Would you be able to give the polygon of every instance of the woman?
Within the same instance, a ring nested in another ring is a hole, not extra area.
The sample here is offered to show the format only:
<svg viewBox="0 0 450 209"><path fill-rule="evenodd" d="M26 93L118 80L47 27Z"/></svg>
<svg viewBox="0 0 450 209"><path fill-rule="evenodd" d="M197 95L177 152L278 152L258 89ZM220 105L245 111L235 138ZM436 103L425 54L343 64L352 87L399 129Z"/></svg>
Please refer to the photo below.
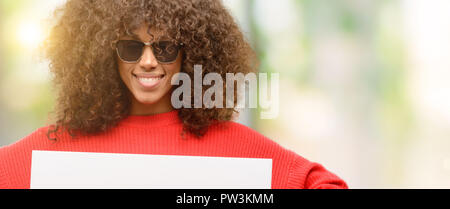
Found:
<svg viewBox="0 0 450 209"><path fill-rule="evenodd" d="M55 114L55 121L52 125L41 128L18 142L0 149L0 188L30 188L31 150L173 155L237 157L254 158L271 158L273 163L272 178L272 188L347 188L346 183L317 163L313 163L282 147L251 129L232 121L234 108L174 108L171 102L171 93L177 87L170 84L177 72L183 72L194 78L194 65L201 65L204 73L215 72L225 77L225 73L247 73L256 71L252 51L235 22L219 0L179 0L175 1L157 0L68 0L64 6L55 12L56 23L43 47L45 56L50 60L50 67L58 93Z"/></svg>

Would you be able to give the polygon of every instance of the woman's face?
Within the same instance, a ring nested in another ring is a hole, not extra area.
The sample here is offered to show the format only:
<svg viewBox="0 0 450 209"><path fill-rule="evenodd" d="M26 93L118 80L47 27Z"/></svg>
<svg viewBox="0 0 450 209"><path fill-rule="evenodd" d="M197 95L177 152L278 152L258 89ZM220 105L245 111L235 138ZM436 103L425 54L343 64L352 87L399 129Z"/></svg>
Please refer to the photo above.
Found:
<svg viewBox="0 0 450 209"><path fill-rule="evenodd" d="M181 49L174 63L166 64L159 63L154 54L150 46L145 46L141 57L139 61L135 63L129 63L125 62L118 57L118 68L121 78L131 93L131 108L130 113L133 115L146 115L167 112L173 109L171 102L171 88L172 90L171 80L175 73L180 72L182 60ZM156 31L151 31L152 35L148 34L148 25L143 25L132 33L136 35L136 38L128 37L122 37L121 40L137 40L145 43L149 42L153 43L153 40L165 34L161 34Z"/></svg>

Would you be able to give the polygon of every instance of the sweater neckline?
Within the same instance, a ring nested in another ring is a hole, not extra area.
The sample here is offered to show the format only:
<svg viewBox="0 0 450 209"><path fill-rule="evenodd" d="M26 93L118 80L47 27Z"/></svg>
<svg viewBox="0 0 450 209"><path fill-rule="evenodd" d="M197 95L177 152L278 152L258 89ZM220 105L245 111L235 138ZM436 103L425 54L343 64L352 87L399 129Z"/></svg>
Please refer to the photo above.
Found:
<svg viewBox="0 0 450 209"><path fill-rule="evenodd" d="M180 118L179 120L178 113L179 111L175 109L169 112L156 114L152 115L130 115L125 118L120 122L127 125L129 125L143 127L147 127L151 128L164 126L177 123L181 123Z"/></svg>

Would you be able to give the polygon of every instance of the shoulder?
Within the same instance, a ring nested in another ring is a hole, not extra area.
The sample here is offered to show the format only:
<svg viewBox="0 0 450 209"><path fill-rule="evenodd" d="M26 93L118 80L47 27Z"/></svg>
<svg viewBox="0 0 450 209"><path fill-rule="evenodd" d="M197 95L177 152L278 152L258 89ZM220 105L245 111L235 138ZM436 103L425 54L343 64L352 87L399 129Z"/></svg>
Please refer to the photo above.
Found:
<svg viewBox="0 0 450 209"><path fill-rule="evenodd" d="M42 127L37 129L23 138L9 145L0 148L0 156L5 154L9 152L16 151L28 148L32 148L37 146L46 144L48 139L47 136L47 131L49 127L47 125L46 127Z"/></svg>
<svg viewBox="0 0 450 209"><path fill-rule="evenodd" d="M48 127L42 127L29 134L23 138L9 145L4 146L0 148L0 166L8 162L4 161L15 159L13 160L19 160L25 158L29 154L31 154L31 150L46 147L46 145L51 143L47 137L47 133Z"/></svg>
<svg viewBox="0 0 450 209"><path fill-rule="evenodd" d="M229 143L233 143L236 145L249 146L257 148L263 149L263 151L276 152L291 152L284 148L270 138L255 130L245 125L232 121L228 121L226 122L220 123L210 127L209 136L213 136L215 138L219 138Z"/></svg>
<svg viewBox="0 0 450 209"><path fill-rule="evenodd" d="M48 130L48 127L43 127L36 130L18 141L14 143L0 148L0 188L26 188L26 185L18 185L17 182L26 182L27 177L26 174L29 173L29 165L31 162L31 154L33 149L38 149L45 146L46 143L50 143L46 135L46 130Z"/></svg>
<svg viewBox="0 0 450 209"><path fill-rule="evenodd" d="M259 138L257 139L263 140L267 140L271 141L270 139L259 132L245 125L232 121L227 121L225 122L219 123L211 126L210 128L211 132L215 133L215 134L219 133L223 135L232 136L239 136L240 139Z"/></svg>

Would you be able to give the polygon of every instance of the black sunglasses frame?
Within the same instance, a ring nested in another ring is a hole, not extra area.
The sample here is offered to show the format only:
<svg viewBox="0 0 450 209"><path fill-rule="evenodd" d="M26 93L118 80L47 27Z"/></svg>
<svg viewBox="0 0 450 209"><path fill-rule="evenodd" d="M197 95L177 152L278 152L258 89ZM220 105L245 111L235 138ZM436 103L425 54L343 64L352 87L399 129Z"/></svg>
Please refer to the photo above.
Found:
<svg viewBox="0 0 450 209"><path fill-rule="evenodd" d="M120 60L126 63L130 63L132 64L137 63L141 60L144 50L145 46L150 46L152 50L153 53L155 53L153 45L156 43L157 44L163 42L168 42L166 41L149 42L145 42L134 40L119 40L116 44L116 52ZM141 49L141 54L138 59L134 61L135 60L132 61L124 59L123 58L120 54L118 44L119 46L119 42L124 42L126 41L130 41L139 43L143 44L142 51ZM170 64L174 63L177 59L179 55L179 50L183 47L183 43L182 43L178 45L174 44L175 48L177 51L177 55L173 60L167 61L163 61L159 60L156 56L157 61L162 64Z"/></svg>

